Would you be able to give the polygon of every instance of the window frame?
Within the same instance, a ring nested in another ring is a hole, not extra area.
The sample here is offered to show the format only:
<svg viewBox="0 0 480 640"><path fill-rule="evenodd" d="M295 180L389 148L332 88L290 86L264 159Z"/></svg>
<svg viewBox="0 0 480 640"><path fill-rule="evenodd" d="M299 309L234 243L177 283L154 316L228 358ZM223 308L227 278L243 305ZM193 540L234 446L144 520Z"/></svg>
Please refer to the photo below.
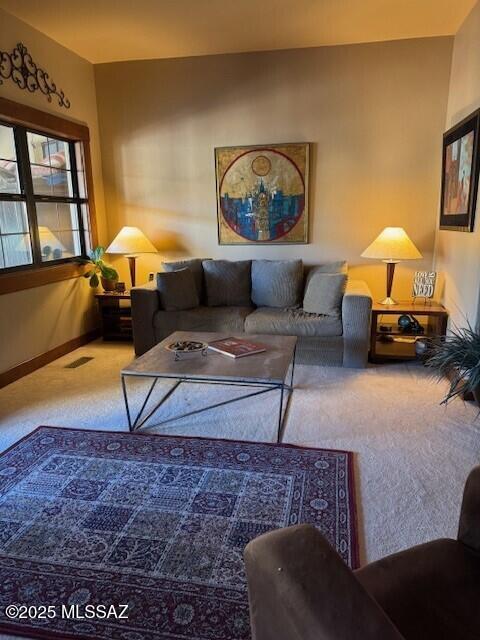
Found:
<svg viewBox="0 0 480 640"><path fill-rule="evenodd" d="M44 132L5 122L0 119L0 125L12 127L13 131L20 188L20 193L1 193L0 202L20 202L25 204L32 250L32 263L0 268L0 275L28 269L43 268L57 264L72 262L78 262L79 259L87 257L85 232L81 207L84 203L88 205L88 197L81 197L78 182L76 151L75 145L80 143L57 135L55 140L62 141L68 145L72 186L72 192L79 195L63 196L58 196L34 193L32 166L29 158L28 143L28 132L44 136ZM42 259L39 235L38 210L36 205L45 203L75 205L77 209L78 223L78 229L80 237L81 255L49 260Z"/></svg>
<svg viewBox="0 0 480 640"><path fill-rule="evenodd" d="M36 221L36 212L28 209L38 203L46 202L68 204L77 204L78 210L82 250L85 250L85 238L80 201L87 203L89 213L90 231L92 247L98 244L90 148L90 138L88 126L5 99L0 97L0 123L10 126L23 128L30 132L52 137L65 141L69 144L72 181L75 181L77 193L79 193L77 182L75 144L80 142L82 146L84 164L83 168L87 192L85 198L76 197L37 195L33 194L32 176L25 162L29 158L25 133L24 141L25 145L23 149L19 149L19 140L23 137L14 132L20 183L23 190L21 194L2 194L2 201L25 202L32 241L32 256L35 263L0 269L0 295L81 276L85 272L85 268L79 261L81 257L65 258L41 262L40 244L38 234L38 225L31 225L32 221Z"/></svg>

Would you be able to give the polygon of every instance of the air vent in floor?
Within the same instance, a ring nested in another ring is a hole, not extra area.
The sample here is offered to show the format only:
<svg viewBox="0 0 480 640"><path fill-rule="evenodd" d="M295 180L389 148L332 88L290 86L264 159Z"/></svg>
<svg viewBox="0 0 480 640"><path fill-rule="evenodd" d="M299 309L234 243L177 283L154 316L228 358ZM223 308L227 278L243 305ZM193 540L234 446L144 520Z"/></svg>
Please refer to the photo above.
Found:
<svg viewBox="0 0 480 640"><path fill-rule="evenodd" d="M77 368L81 366L94 359L93 357L81 357L77 359L66 365L65 366L64 368Z"/></svg>

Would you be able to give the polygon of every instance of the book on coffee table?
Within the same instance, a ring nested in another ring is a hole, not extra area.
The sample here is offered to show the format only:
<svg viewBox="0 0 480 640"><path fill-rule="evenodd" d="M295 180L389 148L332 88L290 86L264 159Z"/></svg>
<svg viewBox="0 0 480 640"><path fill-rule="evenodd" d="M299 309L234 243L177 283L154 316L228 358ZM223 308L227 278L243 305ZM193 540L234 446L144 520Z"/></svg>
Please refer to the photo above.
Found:
<svg viewBox="0 0 480 640"><path fill-rule="evenodd" d="M208 344L208 348L224 355L234 358L238 358L265 352L266 348L262 345L233 337L223 339L214 341Z"/></svg>

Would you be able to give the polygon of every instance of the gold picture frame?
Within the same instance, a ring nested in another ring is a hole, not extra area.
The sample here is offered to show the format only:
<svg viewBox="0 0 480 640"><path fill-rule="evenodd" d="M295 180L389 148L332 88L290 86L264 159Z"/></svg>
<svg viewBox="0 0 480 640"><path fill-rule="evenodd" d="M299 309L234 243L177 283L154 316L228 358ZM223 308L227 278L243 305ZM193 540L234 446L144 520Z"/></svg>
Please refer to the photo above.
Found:
<svg viewBox="0 0 480 640"><path fill-rule="evenodd" d="M310 143L280 143L248 146L220 147L215 149L218 239L220 245L269 244L308 244L309 228L309 177Z"/></svg>

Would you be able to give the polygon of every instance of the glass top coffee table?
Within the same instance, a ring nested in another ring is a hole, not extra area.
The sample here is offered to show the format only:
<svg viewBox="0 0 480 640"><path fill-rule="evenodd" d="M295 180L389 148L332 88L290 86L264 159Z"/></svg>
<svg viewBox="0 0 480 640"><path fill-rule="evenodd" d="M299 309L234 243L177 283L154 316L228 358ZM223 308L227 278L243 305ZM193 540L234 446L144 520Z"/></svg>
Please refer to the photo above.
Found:
<svg viewBox="0 0 480 640"><path fill-rule="evenodd" d="M174 342L188 340L202 342L209 342L233 336L227 333L185 332L175 332L144 354L133 361L121 371L122 387L130 432L138 430L148 422L180 385L191 383L211 384L244 387L249 389L248 393L159 421L148 426L158 426L222 406L275 391L279 391L279 409L276 421L277 433L277 442L281 441L284 422L293 385L297 337L291 336L256 335L235 333L233 337L240 338L265 346L265 352L236 359L208 350L207 355L191 354L176 360L174 354L165 347ZM132 415L128 395L127 379L132 376L153 379L137 415ZM151 407L147 408L151 395L158 381L168 379L176 382L162 398ZM291 368L290 383L286 382L288 373ZM288 393L284 411L284 392Z"/></svg>

